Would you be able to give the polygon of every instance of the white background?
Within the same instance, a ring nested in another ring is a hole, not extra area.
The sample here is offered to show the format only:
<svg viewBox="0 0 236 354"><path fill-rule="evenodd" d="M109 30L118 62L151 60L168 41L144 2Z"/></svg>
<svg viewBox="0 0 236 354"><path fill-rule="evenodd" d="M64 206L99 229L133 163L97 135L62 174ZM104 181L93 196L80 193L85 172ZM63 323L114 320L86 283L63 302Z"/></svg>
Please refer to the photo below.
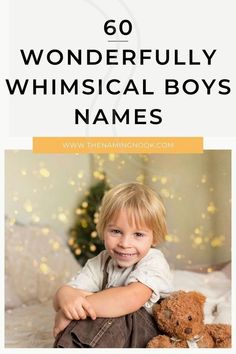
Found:
<svg viewBox="0 0 236 354"><path fill-rule="evenodd" d="M155 90L155 95L147 96L133 94L113 96L108 94L87 96L82 94L44 95L38 90L39 94L32 96L32 89L23 95L17 94L10 97L9 119L11 136L82 136L131 136L149 135L168 136L234 136L233 123L235 115L235 105L233 99L235 65L234 36L234 1L162 1L80 0L65 1L61 0L40 1L24 0L10 0L10 28L8 36L10 46L9 67L9 74L1 78L6 94L10 96L4 79L38 80L39 84L45 79L62 79L70 83L75 79L79 80L100 78L106 81L115 77L122 81L121 88L131 78L139 85L142 79L146 77L150 90ZM131 49L137 52L141 49L159 49L163 57L167 48L170 50L170 63L162 66L151 61L142 66L123 65L109 66L102 64L90 66L66 63L66 53L69 48L75 52L79 49L97 49L104 53L106 49ZM122 113L126 108L130 108L131 121L129 125L118 123L114 126L110 124L106 125L102 122L88 126L83 122L79 125L74 125L74 112L76 108L83 110L88 107L93 118L99 108L103 108L109 121L112 107ZM181 88L179 95L164 95L164 81L169 78L179 80L180 89L183 82L188 79L195 79L199 84L199 91L193 95L186 95ZM114 36L107 36L103 28L105 21L115 19L117 24L124 19L129 19L133 25L132 33L128 36L123 36L118 33ZM40 65L24 65L19 49L38 51L43 48L44 52ZM65 53L65 61L59 65L49 65L44 54L53 49L57 49ZM135 125L132 112L136 108L147 109L147 125ZM189 49L193 50L194 60L200 61L201 65L174 65L174 49L179 51L179 60L189 62ZM149 124L149 111L153 108L161 108L163 121L160 125ZM218 81L222 79L230 79L231 95L219 95ZM201 78L209 82L216 79L211 95L207 95ZM208 66L202 48L211 53L215 48L217 51L212 60L212 65ZM127 39L129 43L107 43L111 39Z"/></svg>
<svg viewBox="0 0 236 354"><path fill-rule="evenodd" d="M1 151L1 192L0 205L2 218L0 235L4 235L4 149L31 149L31 137L35 135L50 136L193 136L204 136L204 149L232 149L232 196L233 206L232 215L235 216L235 153L236 149L235 138L235 93L235 1L200 0L196 1L174 1L101 0L97 1L83 0L42 0L38 1L28 0L2 1L0 28L2 41L1 42ZM211 67L203 65L195 67L177 67L171 65L158 69L147 64L145 71L139 67L115 68L98 67L92 70L73 68L62 65L53 67L46 64L35 67L27 67L22 64L19 54L19 48L32 48L49 50L55 48L62 49L95 48L101 50L105 48L116 48L116 45L107 44L107 39L103 31L103 23L110 18L121 20L128 17L134 25L133 32L128 46L136 51L141 48L164 49L178 49L184 56L190 48L197 53L202 49L217 49L217 55ZM38 96L34 97L30 95L9 97L4 82L4 78L55 78L94 77L109 78L118 77L124 80L131 78L137 79L145 76L151 82L161 82L161 78L172 77L181 81L187 78L202 79L216 79L227 78L231 79L232 94L225 96L214 94L210 96L205 95L203 90L192 96L181 95L165 97L161 94L147 100L143 97L100 97L92 96L86 99L70 96L66 97ZM100 125L90 127L74 125L73 112L78 105L86 106L94 111L100 106L121 109L125 107L160 107L163 111L163 121L162 125L130 126L121 125L116 127ZM1 279L4 279L4 238L1 236ZM3 306L1 308L1 348L4 348L4 323ZM232 217L233 250L235 250L235 221ZM233 279L232 290L234 294L234 262L233 258ZM1 287L2 306L4 288ZM15 349L10 352L23 351ZM28 350L33 353L36 349Z"/></svg>

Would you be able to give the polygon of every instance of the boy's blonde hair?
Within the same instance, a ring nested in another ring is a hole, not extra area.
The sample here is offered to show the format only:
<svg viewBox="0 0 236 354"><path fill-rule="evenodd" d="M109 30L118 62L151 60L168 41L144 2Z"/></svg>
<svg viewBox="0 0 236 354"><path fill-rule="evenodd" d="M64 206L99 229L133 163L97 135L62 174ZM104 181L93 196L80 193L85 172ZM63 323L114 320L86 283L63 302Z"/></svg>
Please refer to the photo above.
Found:
<svg viewBox="0 0 236 354"><path fill-rule="evenodd" d="M167 233L166 218L166 213L165 208L159 196L150 188L142 184L133 182L135 183L126 183L118 185L106 193L103 198L99 215L99 220L97 226L97 231L101 239L103 239L105 229L108 223L114 216L115 219L123 208L127 211L129 223L136 225L139 229L145 226L153 231L153 246L164 240Z"/></svg>

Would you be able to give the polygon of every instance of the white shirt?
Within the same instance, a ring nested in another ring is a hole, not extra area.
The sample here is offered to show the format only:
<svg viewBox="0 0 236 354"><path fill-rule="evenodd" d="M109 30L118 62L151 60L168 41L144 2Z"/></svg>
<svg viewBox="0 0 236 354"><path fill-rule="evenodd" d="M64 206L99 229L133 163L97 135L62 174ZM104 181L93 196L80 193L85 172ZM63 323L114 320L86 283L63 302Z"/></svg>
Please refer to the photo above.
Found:
<svg viewBox="0 0 236 354"><path fill-rule="evenodd" d="M172 275L168 264L162 252L159 250L151 248L145 256L133 268L133 266L126 268L120 268L112 258L110 260L107 267L108 277L106 288L125 286L134 282L140 282L152 289L152 294L148 302L143 306L151 313L151 308L160 298L168 296L171 291L173 291L172 280ZM102 291L103 275L103 271L106 260L109 256L108 252L104 250L97 256L87 261L85 265L71 281L67 285L89 291L94 292Z"/></svg>

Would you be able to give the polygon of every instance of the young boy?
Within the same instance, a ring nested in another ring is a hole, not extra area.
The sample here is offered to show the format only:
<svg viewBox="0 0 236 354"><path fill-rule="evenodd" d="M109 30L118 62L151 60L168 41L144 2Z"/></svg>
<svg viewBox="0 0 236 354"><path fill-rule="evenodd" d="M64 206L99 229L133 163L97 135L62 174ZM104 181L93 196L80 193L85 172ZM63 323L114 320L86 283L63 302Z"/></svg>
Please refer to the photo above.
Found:
<svg viewBox="0 0 236 354"><path fill-rule="evenodd" d="M102 202L97 230L104 243L106 250L87 262L83 269L69 283L58 290L54 298L54 307L57 312L55 321L54 334L57 338L54 347L145 347L147 341L158 333L151 315L152 305L172 291L172 278L170 270L162 252L155 248L164 238L167 232L166 226L165 209L160 199L153 190L146 186L138 183L127 183L116 186L105 194Z"/></svg>

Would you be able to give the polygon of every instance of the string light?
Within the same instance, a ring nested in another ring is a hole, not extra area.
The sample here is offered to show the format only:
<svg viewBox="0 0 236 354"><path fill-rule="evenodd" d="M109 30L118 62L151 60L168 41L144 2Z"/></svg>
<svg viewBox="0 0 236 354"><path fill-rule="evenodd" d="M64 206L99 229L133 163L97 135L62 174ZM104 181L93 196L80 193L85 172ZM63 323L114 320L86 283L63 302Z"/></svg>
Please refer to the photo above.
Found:
<svg viewBox="0 0 236 354"><path fill-rule="evenodd" d="M78 178L81 179L83 178L84 174L84 172L83 171L79 171L77 175Z"/></svg>
<svg viewBox="0 0 236 354"><path fill-rule="evenodd" d="M164 176L160 178L162 179L160 181L162 185L163 183L163 185L167 183L167 177Z"/></svg>
<svg viewBox="0 0 236 354"><path fill-rule="evenodd" d="M50 231L51 230L47 227L43 227L41 230L42 234L44 235L48 235Z"/></svg>
<svg viewBox="0 0 236 354"><path fill-rule="evenodd" d="M75 211L76 216L77 215L81 215L85 213L85 211L79 208L78 207Z"/></svg>
<svg viewBox="0 0 236 354"><path fill-rule="evenodd" d="M68 182L69 185L74 186L75 186L76 183L75 182L73 179L69 179Z"/></svg>
<svg viewBox="0 0 236 354"><path fill-rule="evenodd" d="M204 173L204 175L202 175L201 179L201 183L205 184L207 181L207 177Z"/></svg>
<svg viewBox="0 0 236 354"><path fill-rule="evenodd" d="M180 241L177 235L172 234L168 234L165 236L165 240L170 243L179 243Z"/></svg>
<svg viewBox="0 0 236 354"><path fill-rule="evenodd" d="M161 195L166 198L169 198L170 196L170 191L167 189L161 189Z"/></svg>
<svg viewBox="0 0 236 354"><path fill-rule="evenodd" d="M27 171L25 169L21 169L21 171L20 171L22 175L22 176L26 176L27 175Z"/></svg>
<svg viewBox="0 0 236 354"><path fill-rule="evenodd" d="M145 178L144 174L141 174L137 176L136 179L137 182L143 183Z"/></svg>
<svg viewBox="0 0 236 354"><path fill-rule="evenodd" d="M210 202L207 208L208 213L213 214L215 214L217 210L217 209L213 202Z"/></svg>
<svg viewBox="0 0 236 354"><path fill-rule="evenodd" d="M96 231L92 231L91 236L92 238L96 238L98 235Z"/></svg>
<svg viewBox="0 0 236 354"><path fill-rule="evenodd" d="M25 210L27 213L31 213L33 211L33 207L31 202L32 201L29 200L25 201L25 202L23 206Z"/></svg>
<svg viewBox="0 0 236 354"><path fill-rule="evenodd" d="M75 253L77 256L81 255L82 252L80 248L79 247L75 249Z"/></svg>
<svg viewBox="0 0 236 354"><path fill-rule="evenodd" d="M96 246L93 244L90 245L90 250L91 252L95 252L96 250Z"/></svg>
<svg viewBox="0 0 236 354"><path fill-rule="evenodd" d="M214 237L211 241L211 246L214 248L220 247L223 246L223 245L225 241L225 236L223 235L218 236Z"/></svg>
<svg viewBox="0 0 236 354"><path fill-rule="evenodd" d="M115 161L116 157L116 155L114 154L109 154L108 157L110 161Z"/></svg>
<svg viewBox="0 0 236 354"><path fill-rule="evenodd" d="M34 214L32 216L32 221L35 223L39 223L40 221L40 217L38 215Z"/></svg>
<svg viewBox="0 0 236 354"><path fill-rule="evenodd" d="M41 168L39 171L40 175L45 178L47 178L51 175L50 174L49 170L45 168Z"/></svg>
<svg viewBox="0 0 236 354"><path fill-rule="evenodd" d="M41 263L39 267L40 271L44 274L48 274L49 272L49 268L47 264L45 263Z"/></svg>

